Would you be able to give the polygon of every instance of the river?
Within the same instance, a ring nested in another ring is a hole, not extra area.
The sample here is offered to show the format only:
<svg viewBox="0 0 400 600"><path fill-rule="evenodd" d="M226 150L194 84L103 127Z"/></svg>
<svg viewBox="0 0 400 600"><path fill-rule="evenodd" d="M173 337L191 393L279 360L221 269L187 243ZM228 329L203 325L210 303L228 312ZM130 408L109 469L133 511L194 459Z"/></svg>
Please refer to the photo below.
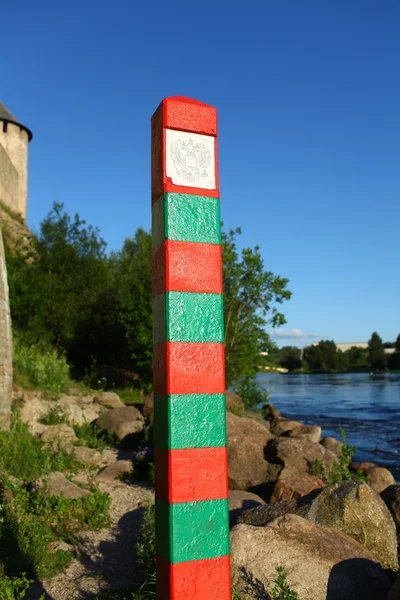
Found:
<svg viewBox="0 0 400 600"><path fill-rule="evenodd" d="M356 447L354 462L370 461L389 468L398 482L400 478L400 374L385 374L379 377L374 377L368 374L331 374L319 375L266 373L258 375L258 383L270 392L270 400L284 416L310 425L316 424L322 427L324 437L331 436L340 439L340 428L344 429L347 435L348 443Z"/></svg>

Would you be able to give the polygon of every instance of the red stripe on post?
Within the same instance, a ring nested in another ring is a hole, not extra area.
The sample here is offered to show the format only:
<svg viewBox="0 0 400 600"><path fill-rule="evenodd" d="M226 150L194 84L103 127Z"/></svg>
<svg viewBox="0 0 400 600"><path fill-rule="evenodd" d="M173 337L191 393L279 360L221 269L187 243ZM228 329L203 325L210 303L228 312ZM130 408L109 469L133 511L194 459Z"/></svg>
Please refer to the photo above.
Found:
<svg viewBox="0 0 400 600"><path fill-rule="evenodd" d="M170 241L165 242L153 250L153 297L165 291L174 291L198 293L211 293L222 294L222 250L221 245L192 242Z"/></svg>
<svg viewBox="0 0 400 600"><path fill-rule="evenodd" d="M153 205L162 194L170 192L198 195L204 195L205 191L204 187L192 187L188 185L177 185L172 182L171 178L167 177L166 166L166 130L178 130L213 137L214 145L215 185L214 189L207 189L207 196L219 198L218 152L216 132L217 128L217 112L215 108L188 98L172 97L163 100L151 120L152 132L152 203ZM200 104L206 112L205 125L201 124L194 114ZM179 117L178 108L184 106L185 110L181 118ZM192 124L198 129L194 130L190 128ZM175 102L175 98L179 98L178 103ZM215 127L215 133L210 132Z"/></svg>
<svg viewBox="0 0 400 600"><path fill-rule="evenodd" d="M231 600L230 581L230 560L229 556L225 556L216 558L172 564L169 563L159 556L156 557L157 580L157 600Z"/></svg>
<svg viewBox="0 0 400 600"><path fill-rule="evenodd" d="M227 450L224 446L217 448L197 448L169 450L155 449L156 477L156 497L172 503L177 503L219 499L224 499L228 497L228 490L227 475L228 471Z"/></svg>
<svg viewBox="0 0 400 600"><path fill-rule="evenodd" d="M225 393L225 377L224 344L218 343L205 343L168 342L155 345L153 351L154 393L159 395L186 394L198 393L205 394Z"/></svg>

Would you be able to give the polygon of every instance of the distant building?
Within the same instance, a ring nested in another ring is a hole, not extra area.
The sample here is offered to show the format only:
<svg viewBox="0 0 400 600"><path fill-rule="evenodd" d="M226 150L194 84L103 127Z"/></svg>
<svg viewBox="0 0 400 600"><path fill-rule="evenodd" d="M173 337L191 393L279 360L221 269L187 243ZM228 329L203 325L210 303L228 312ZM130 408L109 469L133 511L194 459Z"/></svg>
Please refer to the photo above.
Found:
<svg viewBox="0 0 400 600"><path fill-rule="evenodd" d="M28 145L33 136L31 131L19 122L5 106L1 101L0 104L0 201L14 212L20 214L25 222L27 209L28 151Z"/></svg>
<svg viewBox="0 0 400 600"><path fill-rule="evenodd" d="M336 348L344 352L349 350L350 348L355 347L364 349L368 349L368 342L348 342L344 343L336 343ZM395 352L395 348L385 348L385 354L392 354ZM318 343L313 344L317 346Z"/></svg>

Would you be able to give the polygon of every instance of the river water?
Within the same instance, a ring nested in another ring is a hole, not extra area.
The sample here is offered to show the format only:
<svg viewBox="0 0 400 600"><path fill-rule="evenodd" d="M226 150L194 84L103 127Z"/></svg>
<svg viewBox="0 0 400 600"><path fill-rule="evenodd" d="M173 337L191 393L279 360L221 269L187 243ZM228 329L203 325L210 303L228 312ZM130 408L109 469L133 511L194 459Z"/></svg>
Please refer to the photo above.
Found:
<svg viewBox="0 0 400 600"><path fill-rule="evenodd" d="M270 400L284 416L310 425L315 424L322 427L324 437L331 436L340 439L340 428L344 429L347 435L348 443L356 447L354 462L370 461L389 468L398 482L400 478L400 374L387 374L377 377L366 374L333 374L319 375L266 373L258 375L258 383L270 392Z"/></svg>

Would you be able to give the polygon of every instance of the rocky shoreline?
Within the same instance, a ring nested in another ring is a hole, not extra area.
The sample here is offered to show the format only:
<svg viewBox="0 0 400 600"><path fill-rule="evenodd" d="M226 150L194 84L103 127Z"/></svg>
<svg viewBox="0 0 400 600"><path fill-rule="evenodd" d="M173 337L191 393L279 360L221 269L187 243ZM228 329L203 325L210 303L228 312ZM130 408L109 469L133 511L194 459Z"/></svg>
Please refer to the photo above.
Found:
<svg viewBox="0 0 400 600"><path fill-rule="evenodd" d="M238 395L227 392L227 430L229 469L229 513L231 532L231 558L233 583L242 600L271 600L278 567L284 567L288 584L300 600L400 600L400 588L397 532L400 526L400 489L389 470L372 463L352 464L343 443L333 438L321 439L321 428L285 418L272 404L265 405L261 413L247 411ZM150 482L140 483L124 476L132 474L132 449L97 449L78 445L73 426L92 423L123 442L146 430L152 434L153 398L149 395L140 411L132 406L125 406L116 394L85 395L73 392L52 402L36 393L15 390L21 420L27 423L32 434L47 444L59 443L82 463L82 470L70 478L57 472L35 482L33 488L72 498L88 495L94 482L111 497L111 526L96 532L86 532L74 551L76 557L67 569L51 580L38 583L30 591L29 598L38 598L44 590L52 600L69 600L93 597L101 591L121 587L121 565L125 565L123 583L127 585L140 581L140 574L132 564L131 554L143 504L148 499L153 500L153 488ZM58 424L45 424L46 416L57 408L61 410L68 422Z"/></svg>

